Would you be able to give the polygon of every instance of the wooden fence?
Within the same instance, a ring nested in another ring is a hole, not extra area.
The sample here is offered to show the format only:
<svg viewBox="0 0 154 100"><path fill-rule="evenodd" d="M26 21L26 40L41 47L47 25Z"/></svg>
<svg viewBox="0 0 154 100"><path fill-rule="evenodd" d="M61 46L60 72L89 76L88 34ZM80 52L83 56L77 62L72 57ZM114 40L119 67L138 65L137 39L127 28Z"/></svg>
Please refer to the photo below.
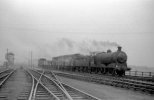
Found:
<svg viewBox="0 0 154 100"><path fill-rule="evenodd" d="M131 76L135 76L148 77L154 77L154 72L147 72L135 71L128 71L124 74Z"/></svg>

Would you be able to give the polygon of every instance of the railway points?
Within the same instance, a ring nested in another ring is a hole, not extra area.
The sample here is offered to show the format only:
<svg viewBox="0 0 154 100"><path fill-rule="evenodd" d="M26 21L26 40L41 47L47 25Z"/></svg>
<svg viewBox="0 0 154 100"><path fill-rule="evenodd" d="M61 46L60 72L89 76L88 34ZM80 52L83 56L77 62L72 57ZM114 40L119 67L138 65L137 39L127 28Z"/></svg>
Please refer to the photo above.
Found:
<svg viewBox="0 0 154 100"><path fill-rule="evenodd" d="M66 100L64 99L69 100L100 100L100 99L93 96L89 94L83 92L79 90L69 86L66 84L65 84L58 82L59 81L51 78L53 77L49 77L44 74L43 75L42 73L42 77L40 82L49 89L50 92L51 90L51 93L61 100ZM35 73L39 73L41 74L40 72L35 71Z"/></svg>

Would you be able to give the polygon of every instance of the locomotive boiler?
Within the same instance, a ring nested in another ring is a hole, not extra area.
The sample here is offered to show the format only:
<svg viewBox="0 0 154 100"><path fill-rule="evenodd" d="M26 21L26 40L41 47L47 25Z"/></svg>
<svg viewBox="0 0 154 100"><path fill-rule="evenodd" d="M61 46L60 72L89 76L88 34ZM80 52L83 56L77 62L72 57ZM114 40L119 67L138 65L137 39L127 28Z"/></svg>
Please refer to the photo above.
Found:
<svg viewBox="0 0 154 100"><path fill-rule="evenodd" d="M121 50L123 48L119 46L117 51L116 52L112 52L109 50L106 52L99 53L95 55L93 59L94 59L94 63L96 66L97 67L101 70L102 73L109 73L115 75L119 75L121 76L125 74L125 70L126 71L131 69L127 67L127 57L126 53Z"/></svg>

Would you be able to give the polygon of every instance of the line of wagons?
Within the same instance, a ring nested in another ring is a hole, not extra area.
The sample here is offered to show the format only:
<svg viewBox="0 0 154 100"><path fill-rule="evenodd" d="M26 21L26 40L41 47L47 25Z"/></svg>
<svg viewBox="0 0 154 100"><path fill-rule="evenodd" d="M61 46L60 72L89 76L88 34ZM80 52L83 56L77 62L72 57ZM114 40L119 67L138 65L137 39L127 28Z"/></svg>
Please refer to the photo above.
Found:
<svg viewBox="0 0 154 100"><path fill-rule="evenodd" d="M122 52L122 47L119 46L116 52L111 52L111 50L107 50L107 52L103 52L92 55L88 55L76 54L66 55L55 57L52 58L52 61L47 61L47 60L43 58L39 59L38 64L38 66L43 67L51 67L53 69L60 70L75 71L84 72L93 73L97 73L108 74L118 76L124 76L126 71L132 70L130 69L132 68L128 68L127 65L127 56L125 52L123 50Z"/></svg>

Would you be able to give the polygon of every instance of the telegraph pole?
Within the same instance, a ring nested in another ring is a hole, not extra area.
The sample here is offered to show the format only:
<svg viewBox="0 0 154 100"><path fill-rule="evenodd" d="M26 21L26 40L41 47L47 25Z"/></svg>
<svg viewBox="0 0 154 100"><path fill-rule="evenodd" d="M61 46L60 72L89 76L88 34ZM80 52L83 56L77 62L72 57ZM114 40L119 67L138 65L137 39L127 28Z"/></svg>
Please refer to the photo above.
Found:
<svg viewBox="0 0 154 100"><path fill-rule="evenodd" d="M31 52L31 69L32 67L32 50Z"/></svg>
<svg viewBox="0 0 154 100"><path fill-rule="evenodd" d="M5 59L8 60L8 47L6 51Z"/></svg>
<svg viewBox="0 0 154 100"><path fill-rule="evenodd" d="M8 54L8 47L7 49L7 56Z"/></svg>

